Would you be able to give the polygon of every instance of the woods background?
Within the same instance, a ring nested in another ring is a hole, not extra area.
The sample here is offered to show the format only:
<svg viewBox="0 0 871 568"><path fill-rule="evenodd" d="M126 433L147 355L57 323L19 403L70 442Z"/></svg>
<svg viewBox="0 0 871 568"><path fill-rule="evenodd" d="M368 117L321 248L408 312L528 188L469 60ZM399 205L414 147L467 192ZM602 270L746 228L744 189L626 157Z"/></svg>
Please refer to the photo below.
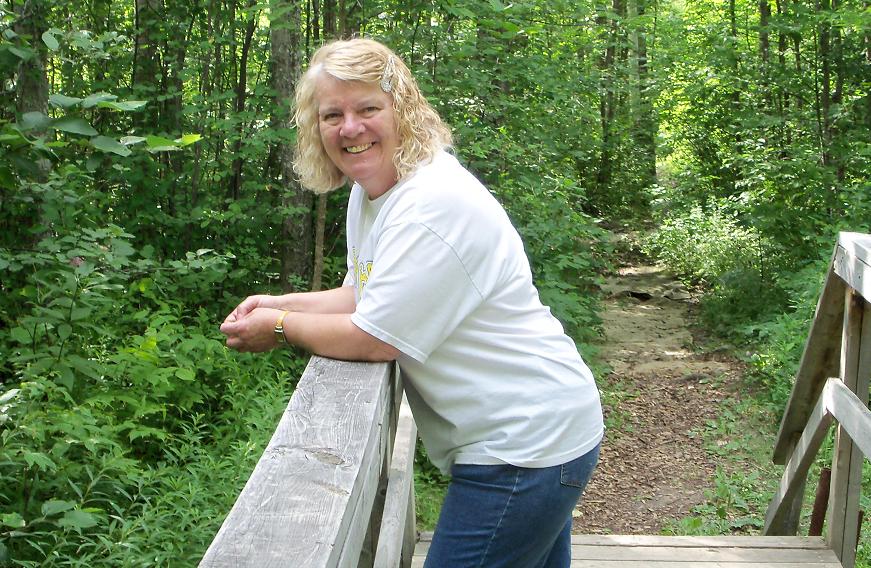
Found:
<svg viewBox="0 0 871 568"><path fill-rule="evenodd" d="M871 14L868 0L741 0L485 1L89 0L14 0L0 6L0 540L0 562L12 565L193 565L201 557L263 448L306 360L303 353L278 352L254 357L227 352L216 326L245 294L336 286L344 275L344 205L347 189L317 199L297 185L291 167L293 136L290 102L296 79L312 51L329 38L365 35L385 41L407 60L428 97L455 132L457 154L501 200L524 238L544 303L550 305L589 358L598 332L596 281L611 263L608 234L615 226L651 230L644 247L704 292L703 321L735 345L753 345L754 379L775 406L784 403L837 230L868 231L871 220ZM435 474L422 466L418 481L426 486Z"/></svg>

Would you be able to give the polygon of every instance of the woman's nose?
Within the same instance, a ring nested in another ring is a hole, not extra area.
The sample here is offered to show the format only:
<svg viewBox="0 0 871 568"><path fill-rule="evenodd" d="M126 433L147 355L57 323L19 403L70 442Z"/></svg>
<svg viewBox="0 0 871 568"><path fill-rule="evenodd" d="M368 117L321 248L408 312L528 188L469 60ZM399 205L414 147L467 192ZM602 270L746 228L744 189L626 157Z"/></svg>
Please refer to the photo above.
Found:
<svg viewBox="0 0 871 568"><path fill-rule="evenodd" d="M340 130L340 135L347 138L352 138L360 134L363 130L363 125L357 116L347 115L343 121Z"/></svg>

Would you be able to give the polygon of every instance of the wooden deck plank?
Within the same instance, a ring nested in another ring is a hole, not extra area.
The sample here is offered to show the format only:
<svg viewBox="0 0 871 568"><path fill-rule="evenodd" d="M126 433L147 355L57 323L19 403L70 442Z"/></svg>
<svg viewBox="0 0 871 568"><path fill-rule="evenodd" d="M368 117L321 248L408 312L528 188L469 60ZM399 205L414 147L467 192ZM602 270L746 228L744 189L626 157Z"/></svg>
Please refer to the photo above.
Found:
<svg viewBox="0 0 871 568"><path fill-rule="evenodd" d="M819 537L812 537L804 538L800 537L760 536L674 536L652 535L572 535L572 545L631 546L636 546L705 547L777 548L828 549L823 539Z"/></svg>
<svg viewBox="0 0 871 568"><path fill-rule="evenodd" d="M712 536L602 535L573 535L572 540L572 568L625 568L641 566L656 568L750 568L840 568L841 566L832 550L828 548L822 538L816 537ZM423 533L415 551L412 567L422 567L432 538L432 533Z"/></svg>
<svg viewBox="0 0 871 568"><path fill-rule="evenodd" d="M749 568L752 564L752 568L842 568L838 562L817 563L755 563L749 564L745 562L741 563L729 562L702 563L688 562L664 562L650 561L643 564L644 568ZM639 568L639 563L635 561L594 561L572 560L572 568ZM415 556L412 561L411 568L424 568L425 556Z"/></svg>
<svg viewBox="0 0 871 568"><path fill-rule="evenodd" d="M708 547L668 547L664 546L646 547L635 547L615 546L611 547L595 546L572 546L572 560L622 560L639 562L660 561L674 561L708 563L715 562L766 563L789 562L799 563L803 562L822 563L836 558L833 552L829 551L802 549L784 549L725 547L712 548Z"/></svg>

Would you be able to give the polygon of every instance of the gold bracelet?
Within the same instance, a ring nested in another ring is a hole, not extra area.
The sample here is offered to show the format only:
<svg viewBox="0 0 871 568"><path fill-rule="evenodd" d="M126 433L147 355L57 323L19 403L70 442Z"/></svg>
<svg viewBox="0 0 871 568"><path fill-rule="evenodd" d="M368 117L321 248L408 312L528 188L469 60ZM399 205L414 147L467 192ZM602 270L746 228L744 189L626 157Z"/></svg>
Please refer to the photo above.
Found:
<svg viewBox="0 0 871 568"><path fill-rule="evenodd" d="M286 337L284 333L284 319L289 312L289 310L284 310L281 314L276 323L274 327L274 331L277 340L279 344L289 344Z"/></svg>

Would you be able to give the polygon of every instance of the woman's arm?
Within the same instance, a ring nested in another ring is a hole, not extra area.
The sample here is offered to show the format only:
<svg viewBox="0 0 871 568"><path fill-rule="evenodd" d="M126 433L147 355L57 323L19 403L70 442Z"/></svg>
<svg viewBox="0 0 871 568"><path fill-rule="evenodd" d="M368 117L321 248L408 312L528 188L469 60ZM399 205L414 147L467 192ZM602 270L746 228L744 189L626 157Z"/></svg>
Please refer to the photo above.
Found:
<svg viewBox="0 0 871 568"><path fill-rule="evenodd" d="M351 315L344 313L312 313L289 311L282 318L285 339L290 343L304 348L318 355L338 359L368 361L392 361L401 353L397 349L360 329L351 320ZM284 310L271 308L257 307L238 319L231 314L221 326L221 330L227 337L227 346L235 350L257 352L266 351L282 344L275 334L274 329Z"/></svg>
<svg viewBox="0 0 871 568"><path fill-rule="evenodd" d="M315 292L291 293L279 296L265 295L255 295L247 297L228 315L224 322L240 320L256 308L271 308L299 312L327 314L342 313L348 314L353 313L356 306L353 286L343 286L333 289Z"/></svg>

